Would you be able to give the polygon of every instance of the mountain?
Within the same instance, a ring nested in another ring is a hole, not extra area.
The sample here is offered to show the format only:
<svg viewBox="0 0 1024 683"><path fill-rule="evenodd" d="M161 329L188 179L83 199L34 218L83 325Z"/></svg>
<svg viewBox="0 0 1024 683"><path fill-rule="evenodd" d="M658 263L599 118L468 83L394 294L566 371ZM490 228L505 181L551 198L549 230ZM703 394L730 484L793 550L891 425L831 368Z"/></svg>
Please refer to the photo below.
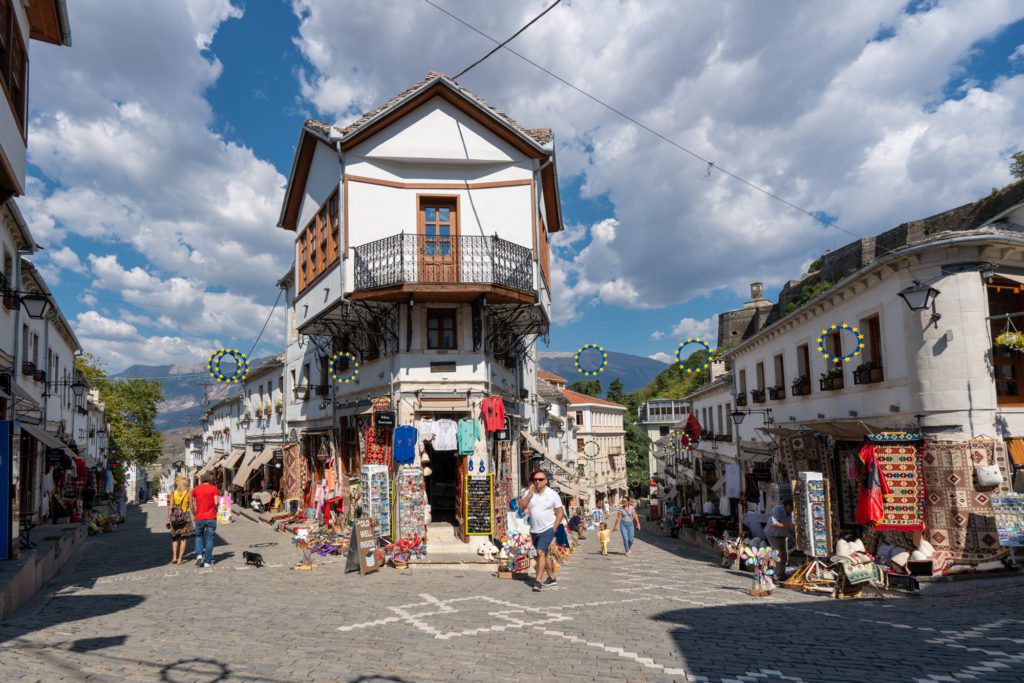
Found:
<svg viewBox="0 0 1024 683"><path fill-rule="evenodd" d="M190 416L193 427L198 428L198 419L203 409L204 390L210 404L241 389L237 384L216 383L209 379L205 363L190 365L132 365L121 372L111 376L112 379L142 378L159 380L163 386L164 400L158 407L156 422L157 429L163 432L188 426ZM266 359L252 361L253 368Z"/></svg>
<svg viewBox="0 0 1024 683"><path fill-rule="evenodd" d="M621 379L626 393L638 390L648 385L658 374L666 369L666 363L645 357L630 354L608 351L608 364L604 371L597 377L601 382L603 391L606 392L610 382L617 378ZM579 379L587 379L575 369L574 360L575 352L539 352L538 361L542 369L566 378L570 384Z"/></svg>

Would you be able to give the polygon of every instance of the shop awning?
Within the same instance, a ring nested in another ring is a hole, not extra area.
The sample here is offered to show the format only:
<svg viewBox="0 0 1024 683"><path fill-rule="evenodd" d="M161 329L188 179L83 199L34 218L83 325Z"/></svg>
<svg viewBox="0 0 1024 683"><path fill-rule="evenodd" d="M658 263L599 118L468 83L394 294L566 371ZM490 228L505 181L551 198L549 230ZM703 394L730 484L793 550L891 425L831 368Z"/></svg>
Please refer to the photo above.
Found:
<svg viewBox="0 0 1024 683"><path fill-rule="evenodd" d="M1024 275L1008 273L997 270L995 275L1000 278L1006 279L1019 284L1024 284ZM1000 316L994 316L997 318Z"/></svg>
<svg viewBox="0 0 1024 683"><path fill-rule="evenodd" d="M216 465L221 468L236 469L246 452L244 448L235 448Z"/></svg>
<svg viewBox="0 0 1024 683"><path fill-rule="evenodd" d="M566 472L572 474L572 469L566 464L554 458L548 454L546 448L532 435L526 431L521 431L520 434L530 447L549 461L558 466Z"/></svg>
<svg viewBox="0 0 1024 683"><path fill-rule="evenodd" d="M761 427L756 429L763 433L781 437L788 437L800 433L801 430L795 430L784 427Z"/></svg>
<svg viewBox="0 0 1024 683"><path fill-rule="evenodd" d="M440 398L436 399L428 398L420 398L419 411L424 412L444 413L449 412L466 412L470 410L469 402L467 398L458 399Z"/></svg>
<svg viewBox="0 0 1024 683"><path fill-rule="evenodd" d="M1013 464L1018 467L1024 467L1024 438L1018 437L1014 437L1007 440L1008 441L1009 453Z"/></svg>
<svg viewBox="0 0 1024 683"><path fill-rule="evenodd" d="M26 432L48 448L62 449L68 451L67 446L54 436L50 434L40 426L25 423L21 423L21 429Z"/></svg>
<svg viewBox="0 0 1024 683"><path fill-rule="evenodd" d="M868 424L861 421L812 421L804 424L810 429L839 439L854 440L859 440L871 434L883 432L888 428Z"/></svg>
<svg viewBox="0 0 1024 683"><path fill-rule="evenodd" d="M211 470L222 460L224 456L222 455L215 455L201 468L197 474L198 477L202 477L206 473Z"/></svg>
<svg viewBox="0 0 1024 683"><path fill-rule="evenodd" d="M255 452L250 445L245 451L245 456L232 481L232 485L237 487L244 488L252 474L267 463L273 458L273 449L265 447L263 451L259 452Z"/></svg>

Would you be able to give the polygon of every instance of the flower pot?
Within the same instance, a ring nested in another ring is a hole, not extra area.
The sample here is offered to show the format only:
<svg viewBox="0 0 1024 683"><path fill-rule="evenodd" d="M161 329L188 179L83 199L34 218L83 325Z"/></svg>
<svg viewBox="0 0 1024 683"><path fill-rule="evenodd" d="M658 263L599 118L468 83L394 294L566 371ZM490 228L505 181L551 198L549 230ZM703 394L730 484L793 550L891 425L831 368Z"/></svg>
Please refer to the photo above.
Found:
<svg viewBox="0 0 1024 683"><path fill-rule="evenodd" d="M17 297L12 293L4 293L3 296L3 303L4 307L8 310L15 310L18 306Z"/></svg>
<svg viewBox="0 0 1024 683"><path fill-rule="evenodd" d="M34 375L36 369L34 363L27 361L22 361L22 373L25 375Z"/></svg>

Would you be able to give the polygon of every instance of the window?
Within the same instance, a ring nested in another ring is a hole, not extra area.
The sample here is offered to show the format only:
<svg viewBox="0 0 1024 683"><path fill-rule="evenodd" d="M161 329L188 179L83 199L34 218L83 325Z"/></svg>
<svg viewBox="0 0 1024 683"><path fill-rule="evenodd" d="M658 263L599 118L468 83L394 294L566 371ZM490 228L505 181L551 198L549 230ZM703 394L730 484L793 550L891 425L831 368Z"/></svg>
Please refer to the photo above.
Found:
<svg viewBox="0 0 1024 683"><path fill-rule="evenodd" d="M578 428L582 429L584 425L584 413L581 411L575 411L575 421Z"/></svg>
<svg viewBox="0 0 1024 683"><path fill-rule="evenodd" d="M724 404L725 420L725 433L731 437L732 433L732 425L731 412L732 414L731 404L728 403Z"/></svg>
<svg viewBox="0 0 1024 683"><path fill-rule="evenodd" d="M832 355L840 357L844 355L842 351L842 345L841 336L839 330L829 333L826 339L826 348Z"/></svg>
<svg viewBox="0 0 1024 683"><path fill-rule="evenodd" d="M427 309L427 348L437 350L457 350L456 331L456 309Z"/></svg>
<svg viewBox="0 0 1024 683"><path fill-rule="evenodd" d="M659 436L665 436L669 435L670 427L666 426L660 426L659 429Z"/></svg>
<svg viewBox="0 0 1024 683"><path fill-rule="evenodd" d="M22 361L26 363L29 359L29 347L30 337L28 325L23 323L22 334Z"/></svg>
<svg viewBox="0 0 1024 683"><path fill-rule="evenodd" d="M297 238L298 253L297 257L298 269L298 292L302 291L311 284L338 261L340 257L339 237L340 233L339 195L336 189L319 209Z"/></svg>
<svg viewBox="0 0 1024 683"><path fill-rule="evenodd" d="M747 390L746 372L745 369L740 369L738 376L738 394L742 395L746 394Z"/></svg>
<svg viewBox="0 0 1024 683"><path fill-rule="evenodd" d="M4 286L9 288L14 289L13 274L13 259L10 252L4 246L3 257L3 268Z"/></svg>
<svg viewBox="0 0 1024 683"><path fill-rule="evenodd" d="M296 371L294 368L290 370L290 376L291 388L293 392L299 386L296 380Z"/></svg>
<svg viewBox="0 0 1024 683"><path fill-rule="evenodd" d="M0 83L4 87L8 100L22 136L26 137L27 73L28 63L26 50L10 0L0 0Z"/></svg>
<svg viewBox="0 0 1024 683"><path fill-rule="evenodd" d="M774 359L775 386L785 386L785 381L784 358L782 354L777 354Z"/></svg>
<svg viewBox="0 0 1024 683"><path fill-rule="evenodd" d="M994 345L992 349L993 371L998 404L1024 404L1024 354L1004 346ZM987 285L991 333L992 340L1008 328L1005 318L995 319L1003 314L1019 312L1024 304L1020 286L1016 283L996 278L993 284Z"/></svg>
<svg viewBox="0 0 1024 683"><path fill-rule="evenodd" d="M39 365L39 335L33 332L32 337L32 362L38 369Z"/></svg>
<svg viewBox="0 0 1024 683"><path fill-rule="evenodd" d="M799 377L810 377L810 363L809 348L808 344L802 344L797 347L797 372Z"/></svg>
<svg viewBox="0 0 1024 683"><path fill-rule="evenodd" d="M311 364L307 363L303 365L303 373L302 380L304 385L308 387L310 384L310 379L311 375L310 370L310 365Z"/></svg>
<svg viewBox="0 0 1024 683"><path fill-rule="evenodd" d="M577 453L584 453L584 438L577 438L576 443L576 447Z"/></svg>
<svg viewBox="0 0 1024 683"><path fill-rule="evenodd" d="M763 391L765 388L765 379L764 362L758 362L755 367L756 381L757 386L756 387L758 391Z"/></svg>
<svg viewBox="0 0 1024 683"><path fill-rule="evenodd" d="M866 360L877 365L878 367L882 366L881 336L880 329L880 320L878 315L874 315L861 323L861 332L866 336L865 343Z"/></svg>
<svg viewBox="0 0 1024 683"><path fill-rule="evenodd" d="M718 431L717 433L721 434L726 432L725 425L723 419L723 406L720 404L717 408L717 417Z"/></svg>

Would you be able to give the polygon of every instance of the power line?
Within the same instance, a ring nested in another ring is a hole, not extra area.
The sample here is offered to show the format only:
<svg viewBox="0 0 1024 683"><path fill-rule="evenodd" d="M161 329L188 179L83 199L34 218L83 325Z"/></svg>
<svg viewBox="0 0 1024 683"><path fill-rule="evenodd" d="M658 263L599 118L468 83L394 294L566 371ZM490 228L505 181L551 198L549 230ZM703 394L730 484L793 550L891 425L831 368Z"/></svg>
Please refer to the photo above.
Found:
<svg viewBox="0 0 1024 683"><path fill-rule="evenodd" d="M836 223L823 217L820 212L813 212L795 204L767 189L723 167L646 125L610 104L593 95L515 50L458 16L430 0L423 1L475 32L498 45L495 51L502 48L596 103L705 164L709 175L712 170L716 170L758 192L792 209L808 216L824 225L841 231L858 239L864 239L861 235L842 227ZM896 252L881 245L875 247L890 253Z"/></svg>
<svg viewBox="0 0 1024 683"><path fill-rule="evenodd" d="M261 330L247 356L250 357L258 344L262 335L270 321L271 318L284 292L284 288L280 288L278 294L278 296Z"/></svg>
<svg viewBox="0 0 1024 683"><path fill-rule="evenodd" d="M463 75L484 61L496 52L509 43L561 2L561 0L556 0L553 3L503 42L499 44L482 57L458 73L454 78L456 80Z"/></svg>

